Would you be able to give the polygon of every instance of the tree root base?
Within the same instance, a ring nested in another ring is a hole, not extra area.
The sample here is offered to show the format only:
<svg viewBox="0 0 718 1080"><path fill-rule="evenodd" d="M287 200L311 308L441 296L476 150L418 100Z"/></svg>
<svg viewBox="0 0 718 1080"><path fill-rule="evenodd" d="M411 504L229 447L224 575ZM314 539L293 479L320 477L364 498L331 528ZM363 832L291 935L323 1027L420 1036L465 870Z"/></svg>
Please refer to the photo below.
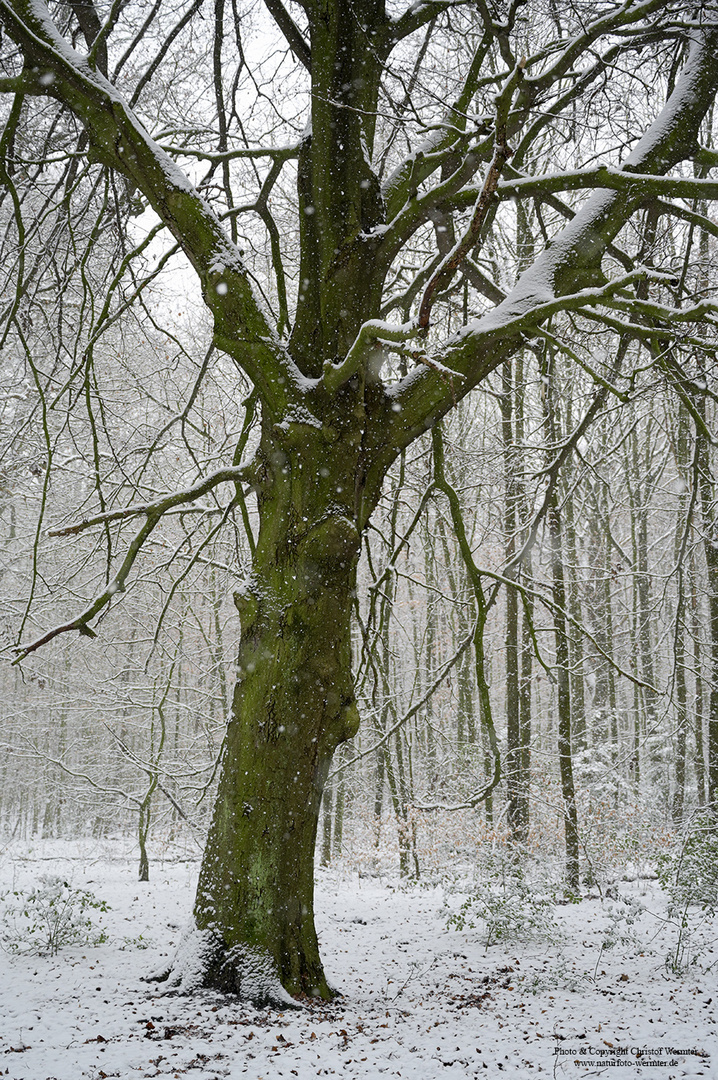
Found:
<svg viewBox="0 0 718 1080"><path fill-rule="evenodd" d="M143 981L164 983L167 991L179 994L191 994L204 989L211 989L236 996L259 1008L302 1009L303 1005L286 991L280 982L273 959L260 948L242 944L229 948L218 934L211 930L200 930L193 926L184 933L170 964L145 976Z"/></svg>

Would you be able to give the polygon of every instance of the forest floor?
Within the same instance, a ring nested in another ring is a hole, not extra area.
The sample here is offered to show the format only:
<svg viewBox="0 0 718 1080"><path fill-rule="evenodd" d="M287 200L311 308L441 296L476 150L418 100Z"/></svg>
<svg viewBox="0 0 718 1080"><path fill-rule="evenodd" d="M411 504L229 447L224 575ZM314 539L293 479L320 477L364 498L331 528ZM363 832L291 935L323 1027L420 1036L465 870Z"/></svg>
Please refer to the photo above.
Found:
<svg viewBox="0 0 718 1080"><path fill-rule="evenodd" d="M620 881L611 898L591 897L551 908L551 926L530 926L513 916L513 934L533 932L533 939L485 945L484 925L459 930L447 926L448 907L456 909L462 894L435 885L403 887L396 878L361 877L350 870L318 871L317 922L328 977L343 993L334 1004L281 1013L258 1009L212 993L189 998L170 996L140 978L170 956L191 909L198 862L168 858L152 865L150 883L139 883L125 844L39 842L6 845L0 851L0 892L26 890L47 874L58 874L74 888L90 890L110 905L108 912L90 912L106 930L107 941L95 947L67 947L54 957L0 952L0 1075L16 1080L69 1080L166 1076L205 1080L232 1078L392 1077L455 1080L488 1076L616 1076L615 1069L662 1078L718 1076L716 961L718 926L709 918L692 927L679 976L665 961L676 954L677 925L666 918L664 899L656 881Z"/></svg>

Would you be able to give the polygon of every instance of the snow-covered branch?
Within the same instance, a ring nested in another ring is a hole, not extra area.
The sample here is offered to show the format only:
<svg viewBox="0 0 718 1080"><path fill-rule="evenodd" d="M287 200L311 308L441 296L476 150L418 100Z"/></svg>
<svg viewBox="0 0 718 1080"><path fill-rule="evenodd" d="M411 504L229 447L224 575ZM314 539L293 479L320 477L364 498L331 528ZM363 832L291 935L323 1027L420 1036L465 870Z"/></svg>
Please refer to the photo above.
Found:
<svg viewBox="0 0 718 1080"><path fill-rule="evenodd" d="M148 519L157 520L169 511L176 507L196 500L220 484L228 482L235 483L246 482L250 477L247 466L221 468L191 487L177 491L145 504L137 504L124 508L99 514L68 526L60 526L47 531L47 536L63 536L76 535L92 527L142 515L146 515Z"/></svg>

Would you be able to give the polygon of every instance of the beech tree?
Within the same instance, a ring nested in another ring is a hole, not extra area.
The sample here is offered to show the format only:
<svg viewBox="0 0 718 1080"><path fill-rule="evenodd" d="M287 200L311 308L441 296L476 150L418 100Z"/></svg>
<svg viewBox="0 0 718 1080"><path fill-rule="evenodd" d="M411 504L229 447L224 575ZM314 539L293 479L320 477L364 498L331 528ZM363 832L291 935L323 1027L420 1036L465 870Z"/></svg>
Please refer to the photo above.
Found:
<svg viewBox="0 0 718 1080"><path fill-rule="evenodd" d="M229 486L235 504L256 495L258 515L251 574L234 596L241 624L238 676L190 931L165 977L185 988L212 986L264 1001L333 996L322 969L313 916L313 859L322 789L336 748L355 734L360 721L353 690L350 628L362 537L378 504L387 470L403 451L520 350L559 349L591 371L596 394L567 444L570 448L608 397L630 393L630 372L571 345L575 323L640 342L668 380L690 379L659 344L678 335L703 350L714 306L706 297L682 297L671 268L643 266L631 224L650 203L654 215L675 214L713 236L717 227L693 202L718 197L705 121L718 89L716 5L645 0L530 4L515 0L421 0L403 9L374 0L265 1L285 43L277 78L293 80L293 107L307 125L289 144L246 137L260 100L282 136L286 94L249 55L278 44L255 10L217 0L203 22L202 0L145 9L128 0L45 5L45 0L0 0L5 128L0 144L8 235L17 243L3 300L4 338L33 353L25 314L35 266L26 256L27 183L38 167L27 137L33 123L46 125L42 167L58 173L57 193L71 222L87 198L77 174L103 179L112 213L97 219L119 237L110 289L127 280L123 311L143 291L132 276L132 213L147 206L193 267L212 321L214 346L236 363L238 398L247 379L253 388L246 409L259 409L259 443L241 438L233 455L178 489L134 500L125 483L111 506L102 500L64 533L111 532L136 517L141 523L132 541L109 548L107 584L76 614L18 645L17 662L63 633L95 634L98 619L131 579L137 558L168 514ZM541 226L517 281L491 257L491 230L507 226L513 200L532 200ZM163 117L187 54L193 71L175 86L187 95L187 121L168 125ZM250 229L243 250L237 222L250 212L266 227L266 255ZM78 260L83 272L106 236L98 226ZM456 288L465 286L465 319L457 320ZM544 510L551 506L556 468L550 464ZM92 316L98 341L109 311ZM241 203L250 182L260 187L249 203ZM60 164L54 150L60 135L67 155ZM251 48L242 38L256 20ZM210 121L195 122L196 102Z"/></svg>

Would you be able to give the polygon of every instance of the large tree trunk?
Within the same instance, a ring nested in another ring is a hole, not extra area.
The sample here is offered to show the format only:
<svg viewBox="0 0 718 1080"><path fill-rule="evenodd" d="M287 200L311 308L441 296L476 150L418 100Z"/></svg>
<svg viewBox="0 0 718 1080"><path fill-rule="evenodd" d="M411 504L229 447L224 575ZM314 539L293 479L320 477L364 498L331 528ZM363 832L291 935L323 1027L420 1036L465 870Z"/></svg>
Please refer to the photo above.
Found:
<svg viewBox="0 0 718 1080"><path fill-rule="evenodd" d="M350 613L360 544L358 530L342 503L344 491L353 497L353 479L335 466L331 484L322 475L316 456L323 449L321 434L303 433L304 445L294 448L265 425L258 470L260 526L251 581L235 597L242 624L238 679L224 751L220 783L197 890L193 930L186 937L173 964L171 981L187 989L202 985L238 993L257 1002L289 1002L287 994L331 998L319 954L313 914L313 860L322 793L332 756L338 744L354 735L359 724L351 673ZM352 455L338 445L336 457L351 469Z"/></svg>

